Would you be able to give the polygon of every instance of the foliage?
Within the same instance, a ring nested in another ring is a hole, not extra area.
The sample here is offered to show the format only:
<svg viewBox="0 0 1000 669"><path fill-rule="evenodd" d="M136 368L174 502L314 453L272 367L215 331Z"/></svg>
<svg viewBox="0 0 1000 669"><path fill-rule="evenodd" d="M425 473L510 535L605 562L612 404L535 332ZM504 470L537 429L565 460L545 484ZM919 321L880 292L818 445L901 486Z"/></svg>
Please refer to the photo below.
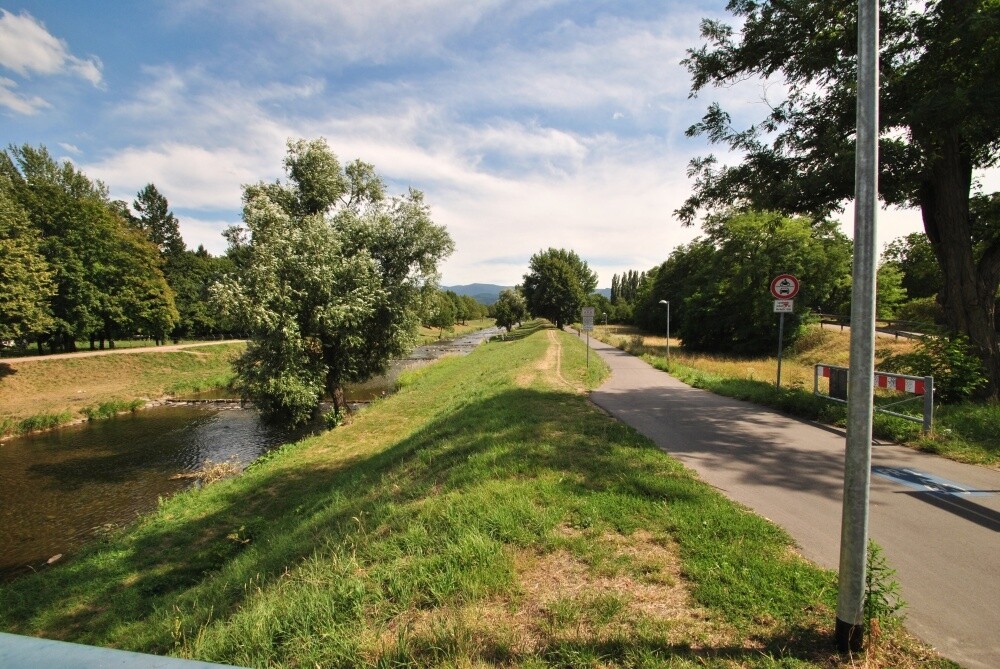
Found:
<svg viewBox="0 0 1000 669"><path fill-rule="evenodd" d="M41 241L29 221L26 213L14 199L8 182L0 177L0 349L46 331L53 323L50 307L50 300L56 291L52 278L53 274L40 249Z"/></svg>
<svg viewBox="0 0 1000 669"><path fill-rule="evenodd" d="M932 328L937 324L943 323L944 318L944 314L935 297L926 297L913 300L900 305L895 316L900 320L915 323L924 324Z"/></svg>
<svg viewBox="0 0 1000 669"><path fill-rule="evenodd" d="M941 300L951 329L965 333L985 365L994 393L1000 392L1000 339L997 335L997 295L1000 284L1000 211L996 193L973 194L973 171L995 166L1000 156L1000 128L995 115L1000 102L1000 81L995 75L1000 56L1000 5L992 0L974 0L959 3L931 0L920 7L904 0L889 0L880 6L880 198L889 205L920 207L927 239L941 270ZM676 213L689 223L702 211L743 205L823 218L852 198L854 187L854 140L856 124L856 86L857 14L854 3L842 0L819 3L808 0L748 2L737 0L727 6L741 24L739 31L717 20L702 21L703 47L689 50L685 64L692 75L692 94L712 85L723 86L749 78L782 79L787 98L766 104L767 114L758 124L741 129L718 104L711 104L703 119L688 130L689 136L704 135L743 157L737 165L720 166L713 155L693 160L689 172L695 181L694 193Z"/></svg>
<svg viewBox="0 0 1000 669"><path fill-rule="evenodd" d="M897 266L891 263L882 263L877 270L876 283L876 318L887 319L896 317L899 309L906 299L906 292L903 286L903 273Z"/></svg>
<svg viewBox="0 0 1000 669"><path fill-rule="evenodd" d="M450 330L455 326L457 319L457 312L456 301L444 291L436 291L433 296L431 309L427 321L428 326L439 328L439 339L444 330Z"/></svg>
<svg viewBox="0 0 1000 669"><path fill-rule="evenodd" d="M251 338L245 354L236 362L240 391L255 402L269 418L294 424L306 421L317 408L325 391L333 398L336 412L346 408L342 388L345 382L365 380L385 370L391 360L403 356L412 344L425 286L436 279L437 262L450 253L454 245L444 228L433 223L421 193L411 189L408 195L387 199L382 182L371 165L356 161L343 168L324 140L289 141L285 165L288 181L247 186L244 190L243 226L231 228L226 234L237 271L213 289L218 303Z"/></svg>
<svg viewBox="0 0 1000 669"><path fill-rule="evenodd" d="M667 261L654 271L648 289L640 290L635 319L642 328L657 332L665 331L667 313L660 300L670 301L671 330L692 350L720 351L737 354L758 354L772 351L777 341L778 320L773 313L773 298L767 290L773 278L784 272L799 277L801 289L795 300L796 311L785 316L785 342L792 344L809 309L820 311L839 300L845 290L850 258L849 243L832 222L818 222L766 212L733 212L711 217L704 225L707 235L675 250Z"/></svg>
<svg viewBox="0 0 1000 669"><path fill-rule="evenodd" d="M896 239L887 245L882 255L883 262L896 265L902 273L902 285L910 300L935 297L942 288L943 280L940 267L934 255L934 251L925 233L913 233Z"/></svg>
<svg viewBox="0 0 1000 669"><path fill-rule="evenodd" d="M166 198L160 193L154 184L148 183L138 194L132 205L139 216L132 217L130 222L136 227L144 232L147 236L157 247L161 256L165 258L178 256L186 250L185 244L180 234L177 219L169 209L169 205Z"/></svg>
<svg viewBox="0 0 1000 669"><path fill-rule="evenodd" d="M533 255L529 262L529 272L525 274L522 289L530 313L537 317L547 318L559 327L576 319L586 297L593 292L597 284L597 276L579 256L572 250L550 248Z"/></svg>
<svg viewBox="0 0 1000 669"><path fill-rule="evenodd" d="M864 605L864 618L869 627L874 623L882 630L897 626L903 621L899 612L907 605L901 598L899 582L895 579L896 571L889 567L881 547L874 540L869 540L867 547L867 567L865 576L866 594Z"/></svg>
<svg viewBox="0 0 1000 669"><path fill-rule="evenodd" d="M73 350L78 339L111 339L140 332L162 336L178 319L172 292L160 269L157 249L139 232L131 228L122 216L121 208L108 200L107 190L101 183L92 181L67 161L58 164L45 149L26 146L9 148L0 155L0 182L26 214L34 235L39 239L38 250L51 270L56 289L48 304L52 317L51 324L42 332L34 333L39 342L48 339L56 349Z"/></svg>
<svg viewBox="0 0 1000 669"><path fill-rule="evenodd" d="M919 376L934 376L935 400L946 403L959 402L972 396L984 387L987 381L981 362L977 356L971 352L968 340L963 334L951 337L941 336L924 336L918 341L916 349L910 353L890 355L881 362L880 369L884 371L903 373Z"/></svg>
<svg viewBox="0 0 1000 669"><path fill-rule="evenodd" d="M497 326L511 331L515 324L519 324L527 318L529 314L526 302L522 293L515 289L504 289L500 294L498 300L493 306L494 317Z"/></svg>

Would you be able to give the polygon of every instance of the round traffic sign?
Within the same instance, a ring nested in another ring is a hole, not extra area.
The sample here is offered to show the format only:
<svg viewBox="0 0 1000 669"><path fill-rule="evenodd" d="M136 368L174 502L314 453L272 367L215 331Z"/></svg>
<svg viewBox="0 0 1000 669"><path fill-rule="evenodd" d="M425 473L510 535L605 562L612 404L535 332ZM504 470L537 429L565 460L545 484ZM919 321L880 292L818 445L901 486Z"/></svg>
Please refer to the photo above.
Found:
<svg viewBox="0 0 1000 669"><path fill-rule="evenodd" d="M799 291L800 285L798 279L792 275L788 274L781 274L773 279L770 285L770 293L777 299L791 299L795 297Z"/></svg>

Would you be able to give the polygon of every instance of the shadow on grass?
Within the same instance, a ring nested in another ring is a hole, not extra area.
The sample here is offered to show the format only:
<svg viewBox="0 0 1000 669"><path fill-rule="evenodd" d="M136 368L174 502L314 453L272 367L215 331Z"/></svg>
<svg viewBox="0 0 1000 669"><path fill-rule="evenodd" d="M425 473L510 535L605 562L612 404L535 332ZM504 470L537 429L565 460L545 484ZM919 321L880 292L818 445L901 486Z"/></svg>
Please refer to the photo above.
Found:
<svg viewBox="0 0 1000 669"><path fill-rule="evenodd" d="M9 376L16 374L16 370L8 363L0 362L0 381Z"/></svg>
<svg viewBox="0 0 1000 669"><path fill-rule="evenodd" d="M367 578L365 606L329 606L345 630L387 623L390 616L407 607L427 608L498 593L487 588L476 594L440 588L440 571L467 568L458 564L442 567L445 546L469 532L503 545L545 548L558 526L605 527L626 535L639 529L676 534L687 560L706 552L711 567L686 570L709 599L720 596L696 581L719 579L732 602L717 605L730 617L779 616L815 604L828 582L823 574L796 583L797 593L775 593L782 585L765 576L764 593L746 575L755 565L738 561L784 550L781 532L728 504L628 427L605 418L575 394L515 389L468 397L421 428L376 454L350 457L324 454L351 446L351 428L293 446L248 469L240 478L179 496L127 532L95 546L67 564L0 588L0 628L8 631L160 653L175 651L180 637L192 638L207 626L225 626L252 604L255 594L279 588L291 571L325 554L329 565L345 554ZM277 662L295 662L294 639L269 638L267 656ZM694 654L748 657L759 652L708 646ZM229 649L212 660L226 660L249 642L234 636ZM405 537L424 529L426 541L411 551ZM795 640L787 635L768 641L768 647L788 648ZM632 653L642 647L596 648L594 652ZM397 406L387 401L379 411L391 411ZM363 429L363 415L353 427Z"/></svg>

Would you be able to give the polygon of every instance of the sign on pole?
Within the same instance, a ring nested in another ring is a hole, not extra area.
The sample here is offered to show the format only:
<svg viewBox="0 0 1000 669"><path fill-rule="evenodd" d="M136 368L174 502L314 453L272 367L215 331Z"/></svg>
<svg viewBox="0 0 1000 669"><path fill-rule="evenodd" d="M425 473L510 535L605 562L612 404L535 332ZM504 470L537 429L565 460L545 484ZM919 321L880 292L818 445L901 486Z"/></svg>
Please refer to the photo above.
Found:
<svg viewBox="0 0 1000 669"><path fill-rule="evenodd" d="M774 313L793 313L794 300L788 299L776 299L774 303Z"/></svg>
<svg viewBox="0 0 1000 669"><path fill-rule="evenodd" d="M595 307L583 307L581 313L582 325L582 329L588 332L594 329Z"/></svg>
<svg viewBox="0 0 1000 669"><path fill-rule="evenodd" d="M798 294L800 286L798 279L794 276L789 274L780 274L772 280L769 288L771 295L775 298L774 307L774 312L779 314L779 324L777 370L776 386L780 389L781 381L782 354L783 342L784 316L787 313L793 313L794 297Z"/></svg>
<svg viewBox="0 0 1000 669"><path fill-rule="evenodd" d="M776 300L790 300L798 294L800 286L798 279L794 276L789 274L781 274L772 280L770 287L770 291Z"/></svg>

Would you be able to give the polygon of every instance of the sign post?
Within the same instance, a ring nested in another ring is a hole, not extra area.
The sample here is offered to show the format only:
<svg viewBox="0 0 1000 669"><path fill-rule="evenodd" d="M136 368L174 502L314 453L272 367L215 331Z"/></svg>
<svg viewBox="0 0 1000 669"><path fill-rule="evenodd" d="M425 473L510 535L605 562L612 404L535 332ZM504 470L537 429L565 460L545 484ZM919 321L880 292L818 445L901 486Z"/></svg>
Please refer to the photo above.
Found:
<svg viewBox="0 0 1000 669"><path fill-rule="evenodd" d="M781 388L781 374L783 343L784 313L793 313L794 302L793 298L798 294L800 286L798 279L791 274L781 274L773 279L770 285L770 292L775 299L774 306L774 312L779 314L779 325L777 371L776 387Z"/></svg>
<svg viewBox="0 0 1000 669"><path fill-rule="evenodd" d="M589 370L589 333L594 327L595 307L583 307L581 311L582 328L587 334L586 343L587 341L587 348L586 365Z"/></svg>

